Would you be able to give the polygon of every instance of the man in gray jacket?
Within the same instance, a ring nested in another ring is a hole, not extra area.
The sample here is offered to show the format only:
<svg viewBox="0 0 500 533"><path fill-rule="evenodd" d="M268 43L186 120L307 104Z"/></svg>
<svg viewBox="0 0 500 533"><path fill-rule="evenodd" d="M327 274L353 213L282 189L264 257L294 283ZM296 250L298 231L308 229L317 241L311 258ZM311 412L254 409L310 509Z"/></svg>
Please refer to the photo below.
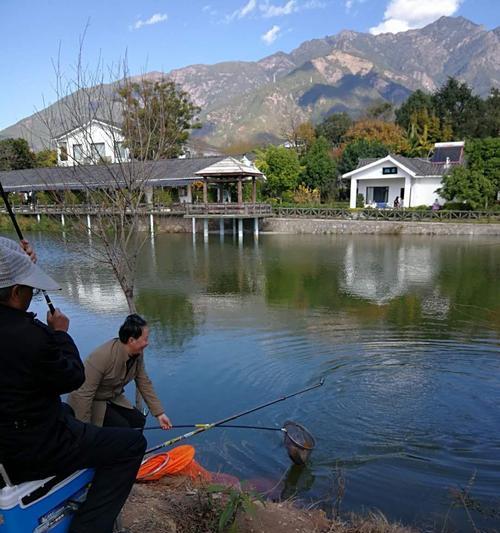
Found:
<svg viewBox="0 0 500 533"><path fill-rule="evenodd" d="M84 422L90 422L99 426L131 427L140 428L144 427L145 421L144 415L134 407L124 395L124 387L134 379L137 388L144 399L150 411L157 418L162 429L169 429L171 424L148 376L145 369L143 352L148 344L149 329L145 320L135 313L126 318L119 331L119 337L106 342L91 353L85 361L85 383L68 397L68 402L74 410L77 418Z"/></svg>

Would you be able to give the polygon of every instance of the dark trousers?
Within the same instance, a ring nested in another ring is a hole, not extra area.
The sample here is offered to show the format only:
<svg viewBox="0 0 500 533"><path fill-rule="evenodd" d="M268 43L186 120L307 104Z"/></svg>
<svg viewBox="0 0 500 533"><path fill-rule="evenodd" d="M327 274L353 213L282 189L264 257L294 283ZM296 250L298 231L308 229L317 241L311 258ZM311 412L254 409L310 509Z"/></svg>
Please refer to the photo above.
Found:
<svg viewBox="0 0 500 533"><path fill-rule="evenodd" d="M140 429L144 428L146 417L138 410L134 407L130 408L123 407L108 401L103 422L103 427L126 427Z"/></svg>
<svg viewBox="0 0 500 533"><path fill-rule="evenodd" d="M116 519L127 498L132 487L146 448L146 441L141 432L135 430L122 428L100 428L90 425L86 425L85 432L80 443L80 451L78 457L73 461L72 466L76 470L89 467L95 468L95 475L88 493L87 498L75 515L70 528L70 533L111 533Z"/></svg>

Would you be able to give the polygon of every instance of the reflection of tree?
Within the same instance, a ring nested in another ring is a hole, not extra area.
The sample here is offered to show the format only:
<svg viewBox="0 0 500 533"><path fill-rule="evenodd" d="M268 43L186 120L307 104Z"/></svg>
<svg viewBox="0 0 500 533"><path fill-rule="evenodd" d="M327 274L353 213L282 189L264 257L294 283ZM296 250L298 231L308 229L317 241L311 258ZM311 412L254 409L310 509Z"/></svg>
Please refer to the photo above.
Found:
<svg viewBox="0 0 500 533"><path fill-rule="evenodd" d="M486 324L500 331L500 285L498 281L500 277L500 250L498 246L484 245L479 244L472 249L466 243L461 246L448 247L442 255L442 267L439 271L437 282L440 291L450 299L450 309L447 316L450 326L459 324L462 329L464 325L464 317L470 329L469 333L474 333L477 326Z"/></svg>
<svg viewBox="0 0 500 533"><path fill-rule="evenodd" d="M160 337L162 341L170 345L177 346L181 346L188 340L195 336L197 327L197 322L195 318L193 305L187 296L183 294L162 294L155 290L141 289L137 299L137 307L147 320L153 325L157 322L158 326L155 331Z"/></svg>

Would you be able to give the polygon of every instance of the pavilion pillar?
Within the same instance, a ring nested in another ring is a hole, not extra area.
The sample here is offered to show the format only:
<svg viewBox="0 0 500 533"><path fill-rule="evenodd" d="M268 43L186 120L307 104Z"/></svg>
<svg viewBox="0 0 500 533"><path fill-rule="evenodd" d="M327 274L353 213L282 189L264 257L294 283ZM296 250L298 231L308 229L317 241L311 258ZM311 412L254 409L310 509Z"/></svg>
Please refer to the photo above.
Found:
<svg viewBox="0 0 500 533"><path fill-rule="evenodd" d="M256 217L254 219L254 234L255 238L258 238L259 234L259 219L260 218Z"/></svg>
<svg viewBox="0 0 500 533"><path fill-rule="evenodd" d="M204 238L205 242L208 241L208 219L206 218L203 219L204 225Z"/></svg>
<svg viewBox="0 0 500 533"><path fill-rule="evenodd" d="M243 202L242 183L242 181L240 177L237 182L237 188L238 204L242 204Z"/></svg>
<svg viewBox="0 0 500 533"><path fill-rule="evenodd" d="M208 183L206 179L204 179L203 182L203 201L206 205L208 202Z"/></svg>
<svg viewBox="0 0 500 533"><path fill-rule="evenodd" d="M187 186L187 201L188 203L192 203L192 187L190 182Z"/></svg>
<svg viewBox="0 0 500 533"><path fill-rule="evenodd" d="M257 191L256 188L256 178L254 177L252 177L252 203L255 204L256 202Z"/></svg>

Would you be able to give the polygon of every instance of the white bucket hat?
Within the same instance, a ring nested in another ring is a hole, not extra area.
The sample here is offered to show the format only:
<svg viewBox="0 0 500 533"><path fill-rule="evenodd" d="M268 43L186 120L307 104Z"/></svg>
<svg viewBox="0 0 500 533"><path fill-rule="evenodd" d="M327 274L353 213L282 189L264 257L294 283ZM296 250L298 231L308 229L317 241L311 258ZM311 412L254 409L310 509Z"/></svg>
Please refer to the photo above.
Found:
<svg viewBox="0 0 500 533"><path fill-rule="evenodd" d="M33 288L45 290L56 290L61 288L51 277L46 274L36 265L31 260L25 252L18 246L11 246L15 242L4 238L0 238L0 288L3 288L15 285L25 285Z"/></svg>

